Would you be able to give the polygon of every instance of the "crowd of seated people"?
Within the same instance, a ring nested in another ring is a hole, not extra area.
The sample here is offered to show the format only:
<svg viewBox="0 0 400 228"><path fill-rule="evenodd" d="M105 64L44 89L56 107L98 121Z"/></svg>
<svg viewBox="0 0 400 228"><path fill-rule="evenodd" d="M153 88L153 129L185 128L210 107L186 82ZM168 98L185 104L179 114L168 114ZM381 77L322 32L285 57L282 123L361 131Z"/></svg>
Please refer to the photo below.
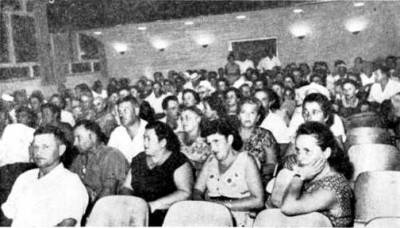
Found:
<svg viewBox="0 0 400 228"><path fill-rule="evenodd" d="M143 76L133 83L127 78L110 78L106 87L99 79L91 87L84 83L68 89L61 83L56 93L46 98L39 89L28 95L24 89L1 95L0 116L0 174L1 198L0 225L33 226L84 225L94 206L100 198L112 195L131 195L144 199L149 205L150 225L161 226L168 210L174 203L185 200L205 200L223 205L232 211L236 226L251 226L258 212L266 208L280 208L284 215L300 215L317 211L326 215L334 226L351 226L353 222L353 194L349 182L353 168L345 149L347 119L363 112L373 112L381 119L382 125L396 135L400 132L400 57L391 56L369 62L357 56L352 67L341 60L335 61L331 70L326 62L319 61L310 66L306 63L290 63L283 67L277 57L270 53L257 66L243 53L238 60L230 52L227 64L216 71L208 71L204 69L181 72L169 71L166 76L157 71L152 79ZM295 174L279 204L274 204L267 189L268 183L283 169L292 170Z"/></svg>

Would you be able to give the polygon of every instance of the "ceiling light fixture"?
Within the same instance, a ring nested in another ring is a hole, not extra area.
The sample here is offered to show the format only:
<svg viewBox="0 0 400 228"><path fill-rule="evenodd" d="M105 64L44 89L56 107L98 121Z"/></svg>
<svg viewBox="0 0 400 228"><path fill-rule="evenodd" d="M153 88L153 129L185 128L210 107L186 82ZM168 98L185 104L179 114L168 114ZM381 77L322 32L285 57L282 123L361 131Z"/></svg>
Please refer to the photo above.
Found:
<svg viewBox="0 0 400 228"><path fill-rule="evenodd" d="M195 23L192 21L187 21L183 23L186 25L193 25Z"/></svg>
<svg viewBox="0 0 400 228"><path fill-rule="evenodd" d="M297 8L292 11L297 14L305 12L301 9L299 8Z"/></svg>
<svg viewBox="0 0 400 228"><path fill-rule="evenodd" d="M365 5L365 3L363 2L357 2L353 3L353 6L356 7L361 7Z"/></svg>
<svg viewBox="0 0 400 228"><path fill-rule="evenodd" d="M143 31L147 30L148 29L144 26L140 26L139 25L138 30Z"/></svg>
<svg viewBox="0 0 400 228"><path fill-rule="evenodd" d="M241 20L246 19L246 16L244 15L239 15L235 17L237 18L235 19L237 19Z"/></svg>
<svg viewBox="0 0 400 228"><path fill-rule="evenodd" d="M92 33L95 35L101 35L103 33L100 31L96 31Z"/></svg>

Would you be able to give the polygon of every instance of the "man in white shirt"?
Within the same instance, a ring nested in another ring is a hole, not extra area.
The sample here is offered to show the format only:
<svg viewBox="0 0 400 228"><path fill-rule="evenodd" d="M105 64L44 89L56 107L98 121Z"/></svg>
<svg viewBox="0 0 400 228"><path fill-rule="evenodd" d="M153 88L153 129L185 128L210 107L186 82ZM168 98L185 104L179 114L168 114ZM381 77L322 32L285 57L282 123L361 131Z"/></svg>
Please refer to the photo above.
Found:
<svg viewBox="0 0 400 228"><path fill-rule="evenodd" d="M29 147L33 139L34 127L36 119L34 116L35 114L29 108L25 106L20 106L16 111L17 123L9 124L5 127L0 143L0 166L16 163L29 163Z"/></svg>
<svg viewBox="0 0 400 228"><path fill-rule="evenodd" d="M361 70L360 77L362 84L362 86L367 86L365 85L373 84L375 81L375 74L373 71L373 66L371 62L364 61L363 64L363 66Z"/></svg>
<svg viewBox="0 0 400 228"><path fill-rule="evenodd" d="M274 93L272 90L268 89L263 89L265 90L256 90L253 96L260 100L263 106L263 107L266 111L266 116L260 126L261 127L270 131L273 135L280 146L281 152L286 151L286 148L290 140L288 132L288 128L282 117L270 111L271 95L269 94Z"/></svg>
<svg viewBox="0 0 400 228"><path fill-rule="evenodd" d="M122 125L114 129L110 136L108 146L114 147L121 151L129 162L131 162L132 158L141 152L144 151L143 136L147 122L139 117L139 105L136 99L131 96L127 96L117 102L118 110L119 117Z"/></svg>
<svg viewBox="0 0 400 228"><path fill-rule="evenodd" d="M150 105L154 110L156 114L159 113L163 113L162 104L163 99L167 96L164 94L162 94L161 88L161 84L158 82L154 82L153 85L153 92L147 97L145 99Z"/></svg>
<svg viewBox="0 0 400 228"><path fill-rule="evenodd" d="M77 175L64 168L59 159L66 149L65 138L61 130L52 126L46 126L35 131L33 144L32 157L36 164L40 168L27 171L19 176L14 184L10 194L6 202L2 205L2 209L5 215L12 220L12 226L25 227L40 227L63 226L79 226L82 216L85 212L88 202L88 195L84 186Z"/></svg>
<svg viewBox="0 0 400 228"><path fill-rule="evenodd" d="M269 49L267 52L267 56L261 59L258 64L257 69L262 72L266 71L267 70L271 70L276 66L281 66L281 63L278 57L273 53L272 49Z"/></svg>
<svg viewBox="0 0 400 228"><path fill-rule="evenodd" d="M241 75L245 73L247 69L252 68L250 69L254 69L254 65L253 61L248 58L248 54L242 52L241 54L240 52L240 60L236 60L235 63L239 65Z"/></svg>
<svg viewBox="0 0 400 228"><path fill-rule="evenodd" d="M390 71L390 69L384 66L382 66L376 71L375 72L375 83L371 86L370 93L368 99L369 103L370 102L382 103L384 100L389 99L394 95L399 92L400 92L400 82L393 80L389 77Z"/></svg>

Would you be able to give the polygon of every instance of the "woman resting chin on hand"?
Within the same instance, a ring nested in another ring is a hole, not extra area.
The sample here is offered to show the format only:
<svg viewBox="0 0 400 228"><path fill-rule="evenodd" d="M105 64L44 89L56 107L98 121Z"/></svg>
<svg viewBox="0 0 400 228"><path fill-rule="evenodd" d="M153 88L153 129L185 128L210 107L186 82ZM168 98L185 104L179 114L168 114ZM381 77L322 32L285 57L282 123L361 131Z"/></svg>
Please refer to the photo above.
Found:
<svg viewBox="0 0 400 228"><path fill-rule="evenodd" d="M340 148L332 133L327 126L321 123L311 121L301 125L298 130L296 135L296 163L291 167L296 174L293 177L283 198L281 210L285 215L299 215L314 212L320 212L329 218L333 226L345 227L352 225L353 217L352 205L353 194L347 178L351 177L353 169L348 157Z"/></svg>

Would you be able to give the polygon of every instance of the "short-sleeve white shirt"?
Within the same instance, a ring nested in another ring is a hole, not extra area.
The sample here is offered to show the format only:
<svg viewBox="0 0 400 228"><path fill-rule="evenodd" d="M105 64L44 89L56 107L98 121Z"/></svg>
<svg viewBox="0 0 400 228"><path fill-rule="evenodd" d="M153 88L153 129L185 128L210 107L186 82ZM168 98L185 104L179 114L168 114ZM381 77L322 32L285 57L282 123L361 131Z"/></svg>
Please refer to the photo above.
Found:
<svg viewBox="0 0 400 228"><path fill-rule="evenodd" d="M274 56L273 57L272 59L267 56L260 60L258 65L257 68L258 69L262 71L268 70L272 70L274 66L281 66L281 63L278 57Z"/></svg>
<svg viewBox="0 0 400 228"><path fill-rule="evenodd" d="M394 95L399 92L400 92L400 82L394 81L396 80L389 79L389 80L384 90L382 90L382 88L380 84L378 83L374 83L371 87L369 96L368 101L382 103L384 100L389 99Z"/></svg>
<svg viewBox="0 0 400 228"><path fill-rule="evenodd" d="M128 161L131 162L132 158L139 154L139 153L144 151L144 146L143 137L147 123L144 119L140 119L140 123L138 131L134 138L132 139L127 130L123 125L119 126L112 131L108 144L108 146L113 147L117 149L122 152Z"/></svg>
<svg viewBox="0 0 400 228"><path fill-rule="evenodd" d="M33 136L35 129L29 127L23 124L19 123L15 123L13 124L9 124L5 129L2 136L0 143L0 166L1 166L18 162L29 162L29 146L33 140Z"/></svg>
<svg viewBox="0 0 400 228"><path fill-rule="evenodd" d="M235 63L239 65L240 71L241 74L245 73L248 68L254 69L254 64L252 60L247 59L244 61L235 61Z"/></svg>
<svg viewBox="0 0 400 228"><path fill-rule="evenodd" d="M64 168L63 164L60 164L47 174L38 179L39 169L35 169L25 172L19 176L14 184L6 202L2 205L2 209L5 215L12 220L12 226L23 227L50 227L56 225L65 219L70 218L77 220L76 226L80 226L80 221L87 207L89 198L85 187L77 175Z"/></svg>
<svg viewBox="0 0 400 228"><path fill-rule="evenodd" d="M289 134L287 125L286 124L282 117L277 114L270 111L263 121L260 126L261 127L268 130L272 133L276 140L279 144L285 144L290 142Z"/></svg>

